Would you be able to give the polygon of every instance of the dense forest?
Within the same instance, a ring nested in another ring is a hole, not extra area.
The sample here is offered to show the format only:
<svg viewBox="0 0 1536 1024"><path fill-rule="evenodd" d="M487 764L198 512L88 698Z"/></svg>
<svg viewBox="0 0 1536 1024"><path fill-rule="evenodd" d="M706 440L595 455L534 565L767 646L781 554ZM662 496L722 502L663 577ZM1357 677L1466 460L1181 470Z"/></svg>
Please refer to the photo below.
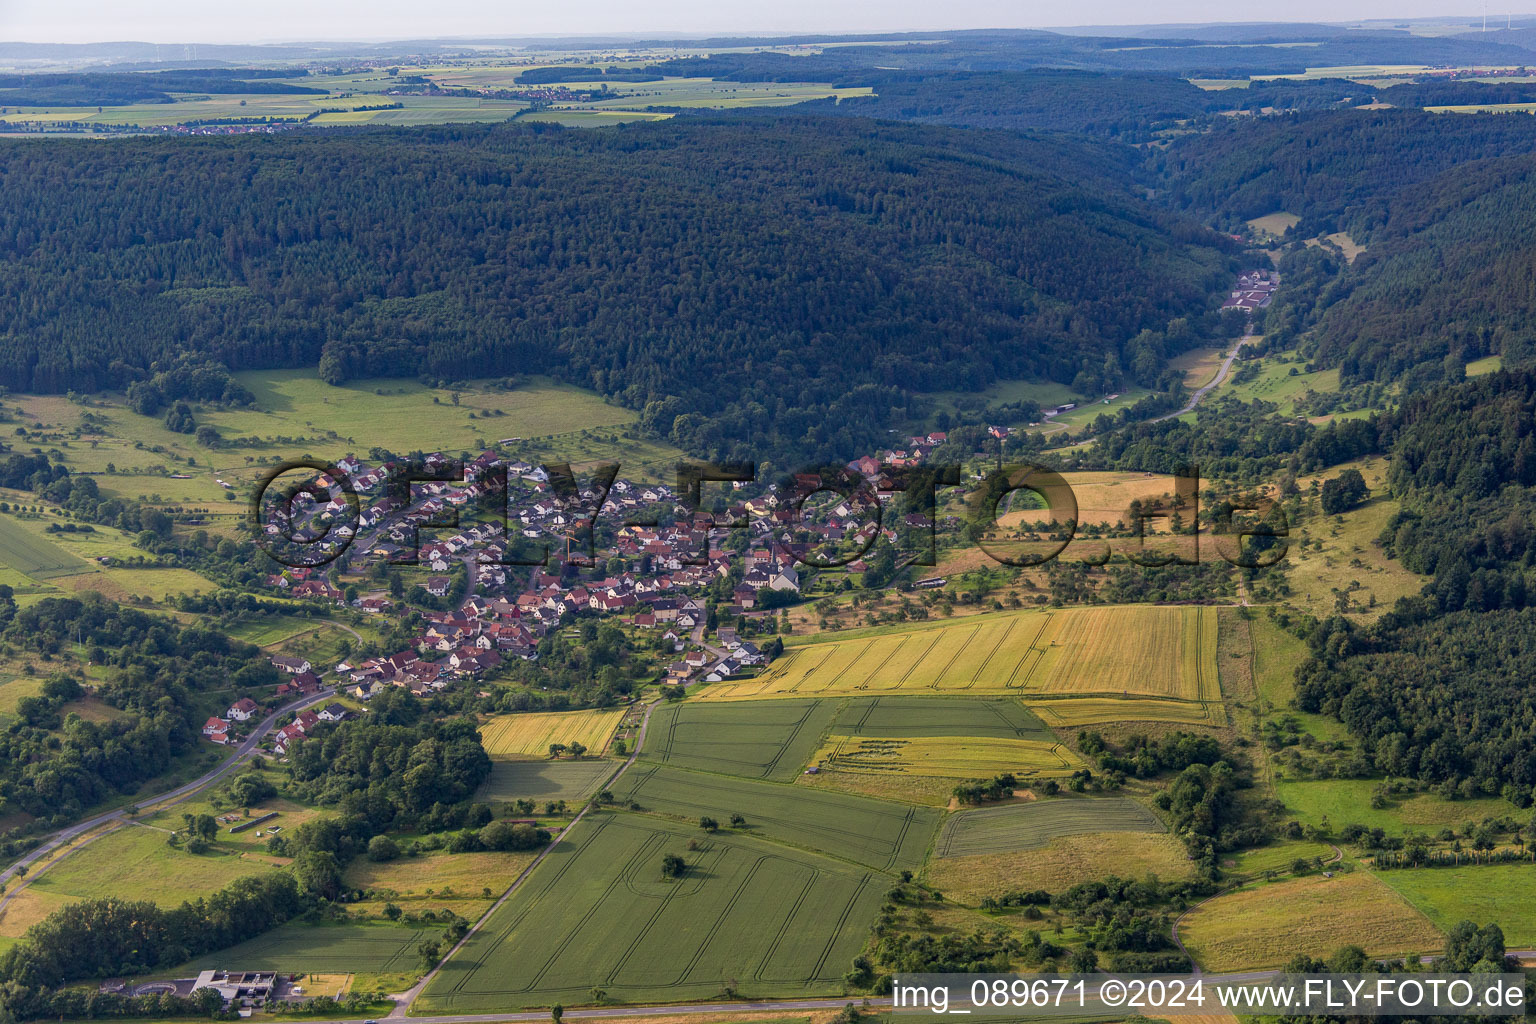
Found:
<svg viewBox="0 0 1536 1024"><path fill-rule="evenodd" d="M117 794L133 794L143 782L165 772L200 740L199 728L208 711L199 695L210 687L247 689L276 683L276 672L258 647L234 641L203 625L182 626L170 620L118 605L89 592L80 597L45 599L18 611L7 593L0 593L0 637L21 650L47 659L68 644L77 645L94 664L108 666L108 680L96 689L97 698L129 714L98 723L67 712L65 706L85 694L81 680L62 672L45 679L39 696L20 700L16 718L0 731L0 813L23 811L44 821L66 823L89 807Z"/></svg>
<svg viewBox="0 0 1536 1024"><path fill-rule="evenodd" d="M1347 220L1352 231L1383 221L1390 198L1401 190L1472 161L1530 153L1536 149L1536 136L1523 118L1435 114L1412 110L1389 109L1301 113L1215 123L1210 131L1183 137L1151 157L1165 178L1171 205L1230 225L1283 210L1303 218L1295 230L1299 238L1345 229L1344 212L1355 203L1367 203L1374 214L1367 222L1358 213ZM1370 242L1368 231L1356 241Z"/></svg>
<svg viewBox="0 0 1536 1024"><path fill-rule="evenodd" d="M390 374L455 379L526 370L558 373L638 410L659 402L660 432L693 451L764 453L793 446L802 457L845 456L879 439L915 381L926 389L975 389L1001 376L1072 380L1085 369L1098 373L1141 331L1205 312L1234 269L1221 238L1132 197L1125 182L1127 152L1074 141L864 121L786 116L651 124L594 133L507 125L302 137L124 141L120 146L7 144L0 165L0 373L17 388L44 391L122 387L150 374L151 363L192 351L240 368L316 365L328 381Z"/></svg>
<svg viewBox="0 0 1536 1024"><path fill-rule="evenodd" d="M1372 240L1368 249L1344 272L1320 317L1316 331L1316 359L1322 366L1339 366L1342 382L1404 380L1410 391L1448 374L1455 379L1464 363L1490 354L1504 354L1511 363L1536 357L1531 341L1536 320L1536 273L1532 261L1532 239L1536 237L1536 178L1528 155L1466 164L1402 191L1387 205L1368 203L1346 216L1346 229Z"/></svg>
<svg viewBox="0 0 1536 1024"><path fill-rule="evenodd" d="M1038 129L1148 138L1156 127L1206 112L1213 107L1212 96L1181 78L1164 75L1043 70L1030 72L962 73L923 76L890 74L874 82L875 96L802 104L799 109L856 116L995 129Z"/></svg>
<svg viewBox="0 0 1536 1024"><path fill-rule="evenodd" d="M1403 504L1382 540L1409 568L1433 576L1423 595L1402 602L1372 627L1358 629L1339 617L1317 625L1308 636L1313 656L1298 672L1298 698L1302 708L1336 715L1366 742L1380 770L1440 784L1450 793L1503 793L1522 806L1530 804L1536 783L1536 707L1529 699L1529 681L1536 667L1536 371L1493 374L1409 399L1400 411L1379 423L1380 445L1392 451L1389 487Z"/></svg>

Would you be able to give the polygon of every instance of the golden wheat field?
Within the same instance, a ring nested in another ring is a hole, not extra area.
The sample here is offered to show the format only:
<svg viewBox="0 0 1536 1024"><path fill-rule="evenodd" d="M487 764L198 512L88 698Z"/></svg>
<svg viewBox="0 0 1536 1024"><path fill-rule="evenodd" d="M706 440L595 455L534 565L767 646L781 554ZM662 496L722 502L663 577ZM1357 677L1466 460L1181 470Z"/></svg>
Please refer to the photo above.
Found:
<svg viewBox="0 0 1536 1024"><path fill-rule="evenodd" d="M971 779L1009 772L1021 777L1063 775L1083 767L1083 762L1061 743L1002 737L960 737L952 736L878 737L830 735L812 759L823 771L895 774Z"/></svg>
<svg viewBox="0 0 1536 1024"><path fill-rule="evenodd" d="M1326 959L1344 945L1359 944L1371 955L1432 952L1443 947L1443 936L1423 914L1374 876L1362 870L1329 878L1315 875L1255 886L1217 897L1190 913L1179 931L1191 953L1206 969L1222 971L1279 966L1298 953Z"/></svg>
<svg viewBox="0 0 1536 1024"><path fill-rule="evenodd" d="M843 639L828 639L790 648L768 670L755 678L710 685L700 695L717 699L895 693L932 693L956 695L1010 694L1027 698L1042 695L1120 698L1146 696L1194 702L1220 700L1215 665L1217 618L1214 609L1195 607L1115 606L1011 613L929 623Z"/></svg>
<svg viewBox="0 0 1536 1024"><path fill-rule="evenodd" d="M513 714L493 717L480 726L483 745L492 758L548 757L550 744L579 742L592 754L602 754L624 713L621 708L564 712Z"/></svg>
<svg viewBox="0 0 1536 1024"><path fill-rule="evenodd" d="M1202 726L1221 727L1229 724L1225 706L1218 700L1202 701L1172 700L1147 697L1115 698L1092 697L1039 700L1028 702L1029 709L1052 728L1070 728L1119 722L1161 722Z"/></svg>

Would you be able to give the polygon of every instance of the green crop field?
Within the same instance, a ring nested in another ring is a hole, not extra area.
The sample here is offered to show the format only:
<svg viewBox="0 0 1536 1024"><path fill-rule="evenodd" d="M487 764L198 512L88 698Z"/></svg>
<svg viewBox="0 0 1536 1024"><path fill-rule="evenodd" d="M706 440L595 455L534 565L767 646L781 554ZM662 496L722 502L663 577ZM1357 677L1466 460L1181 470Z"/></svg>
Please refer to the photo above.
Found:
<svg viewBox="0 0 1536 1024"><path fill-rule="evenodd" d="M1289 873L1295 860L1300 859L1314 861L1319 858L1325 861L1332 859L1333 851L1329 844L1300 840L1274 842L1266 846L1247 849L1235 854L1224 857L1223 864L1230 867L1235 875L1241 876L1256 877L1270 871L1282 874Z"/></svg>
<svg viewBox="0 0 1536 1024"><path fill-rule="evenodd" d="M114 568L103 571L109 590L120 590L127 594L156 601L163 601L168 597L180 594L210 593L218 589L218 585L192 570L177 568Z"/></svg>
<svg viewBox="0 0 1536 1024"><path fill-rule="evenodd" d="M925 866L924 881L943 892L946 898L975 906L987 896L996 896L1023 888L1059 892L1081 882L1100 880L1111 874L1121 878L1143 878L1152 873L1165 880L1192 877L1197 871L1182 842L1170 834L1135 831L1105 831L1059 836L1040 846L1006 853L988 853L963 856L935 857Z"/></svg>
<svg viewBox="0 0 1536 1024"><path fill-rule="evenodd" d="M1310 372L1305 370L1306 360L1292 355L1265 358L1262 362L1260 373L1251 380L1238 384L1232 376L1219 389L1220 394L1234 397L1245 402L1260 400L1276 403L1282 415L1294 415L1296 401L1310 390L1322 393L1339 391L1338 369L1317 370Z"/></svg>
<svg viewBox="0 0 1536 1024"><path fill-rule="evenodd" d="M814 754L821 739L839 710L837 701L799 700L775 700L750 702L683 703L660 706L653 714L642 757L676 766L777 781L792 781Z"/></svg>
<svg viewBox="0 0 1536 1024"><path fill-rule="evenodd" d="M1464 919L1480 925L1499 923L1510 948L1529 948L1536 943L1536 918L1530 911L1536 904L1536 872L1529 863L1381 871L1374 876L1406 899L1441 929L1447 931Z"/></svg>
<svg viewBox="0 0 1536 1024"><path fill-rule="evenodd" d="M937 845L938 857L954 857L1006 852L1043 846L1054 838L1089 833L1121 831L1134 832L1165 832L1166 828L1154 814L1141 804L1125 797L1061 799L1008 804L956 813L946 821Z"/></svg>
<svg viewBox="0 0 1536 1024"><path fill-rule="evenodd" d="M993 694L1120 697L1151 696L1194 702L1221 700L1214 662L1218 618L1213 610L1197 607L1119 606L1022 612L933 623L850 638L839 637L790 647L767 671L751 679L710 685L701 692L708 698L746 699L751 697L872 695L888 693Z"/></svg>
<svg viewBox="0 0 1536 1024"><path fill-rule="evenodd" d="M43 580L93 571L93 566L49 539L39 531L35 532L29 528L31 524L22 522L7 514L0 514L0 564L34 579Z"/></svg>
<svg viewBox="0 0 1536 1024"><path fill-rule="evenodd" d="M542 802L552 800L581 801L590 796L617 766L615 761L593 758L578 760L540 761L494 761L491 774L477 791L476 799L482 802L495 803L525 798Z"/></svg>
<svg viewBox="0 0 1536 1024"><path fill-rule="evenodd" d="M675 1002L721 996L728 987L739 998L830 995L842 992L841 976L863 944L890 878L810 854L789 850L739 834L702 835L697 829L621 812L601 814L559 845L518 891L438 974L414 1008L423 1013L474 1013L559 1003L591 1003L593 987L603 988L609 1000ZM668 852L684 856L689 868L680 880L665 880L659 866Z"/></svg>
<svg viewBox="0 0 1536 1024"><path fill-rule="evenodd" d="M841 707L832 725L832 732L841 735L876 738L922 736L986 737L1027 739L1054 742L1056 737L1037 717L1016 700L885 696L851 698Z"/></svg>
<svg viewBox="0 0 1536 1024"><path fill-rule="evenodd" d="M1023 779L1039 776L1064 776L1085 765L1074 753L1053 738L1047 741L992 737L929 736L868 738L833 734L829 736L813 757L821 771L908 775L970 779L984 778L1007 772Z"/></svg>
<svg viewBox="0 0 1536 1024"><path fill-rule="evenodd" d="M235 946L192 961L168 972L173 977L186 977L203 970L224 968L235 963L239 969L301 973L387 973L416 971L421 963L417 947L424 941L441 937L441 925L413 926L376 921L337 924L290 923Z"/></svg>
<svg viewBox="0 0 1536 1024"><path fill-rule="evenodd" d="M329 430L362 446L361 451L376 445L400 451L473 448L474 438L539 437L625 424L634 419L633 413L610 405L592 393L537 377L511 390L479 386L462 389L455 403L452 389L429 388L410 380L357 380L333 387L308 370L241 372L235 376L255 395L255 410L210 411L205 418L229 436L315 435Z"/></svg>
<svg viewBox="0 0 1536 1024"><path fill-rule="evenodd" d="M227 631L232 637L260 646L273 645L318 627L318 621L295 616L265 614L236 624Z"/></svg>
<svg viewBox="0 0 1536 1024"><path fill-rule="evenodd" d="M939 816L935 809L914 807L823 790L743 779L641 763L625 774L613 788L619 801L636 801L641 810L693 823L708 815L725 827L732 813L744 814L750 833L889 872L921 865Z"/></svg>

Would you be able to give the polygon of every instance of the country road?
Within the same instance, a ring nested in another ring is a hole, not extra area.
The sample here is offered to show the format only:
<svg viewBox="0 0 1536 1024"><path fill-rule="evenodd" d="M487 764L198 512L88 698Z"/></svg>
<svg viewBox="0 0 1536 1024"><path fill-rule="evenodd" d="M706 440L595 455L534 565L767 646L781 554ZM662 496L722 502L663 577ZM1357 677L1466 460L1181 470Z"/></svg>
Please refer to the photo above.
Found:
<svg viewBox="0 0 1536 1024"><path fill-rule="evenodd" d="M1260 336L1246 333L1237 339L1231 351L1227 354L1216 375L1207 383L1195 391L1184 407L1176 411L1152 419L1146 422L1155 423L1178 417L1194 410L1205 397L1224 382L1228 375L1241 347L1250 341L1257 340Z"/></svg>
<svg viewBox="0 0 1536 1024"><path fill-rule="evenodd" d="M297 711L333 696L336 688L329 688L283 706L268 716L236 750L218 765L193 780L173 789L136 802L142 807L154 805L172 806L193 795L220 779L255 751L278 719L288 713ZM120 808L91 818L53 833L48 839L0 873L0 884L8 884L17 874L17 867L29 867L86 833L103 826L113 826L94 836L84 839L75 850L114 830L116 825L130 820L124 809ZM25 888L25 882L8 891L0 900L0 913L4 910L14 895ZM45 872L46 866L35 875L22 876L29 880Z"/></svg>

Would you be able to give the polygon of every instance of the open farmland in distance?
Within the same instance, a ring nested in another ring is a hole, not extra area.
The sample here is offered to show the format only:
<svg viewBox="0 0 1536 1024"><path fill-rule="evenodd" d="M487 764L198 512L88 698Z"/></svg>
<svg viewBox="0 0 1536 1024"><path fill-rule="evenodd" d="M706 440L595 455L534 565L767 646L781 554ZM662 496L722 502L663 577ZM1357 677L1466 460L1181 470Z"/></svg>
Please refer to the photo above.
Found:
<svg viewBox="0 0 1536 1024"><path fill-rule="evenodd" d="M1121 797L1063 799L1013 803L957 813L947 818L935 851L939 857L955 857L1008 852L1039 847L1058 837L1092 833L1118 831L1162 833L1167 828L1150 810L1133 800Z"/></svg>
<svg viewBox="0 0 1536 1024"><path fill-rule="evenodd" d="M837 701L815 700L778 700L774 701L664 704L653 712L642 757L676 766L776 781L792 781L815 752L822 736L839 710Z"/></svg>
<svg viewBox="0 0 1536 1024"><path fill-rule="evenodd" d="M569 745L577 741L593 754L602 754L624 714L623 708L580 711L520 713L495 716L480 725L483 747L492 758L535 757L548 757L551 744Z"/></svg>
<svg viewBox="0 0 1536 1024"><path fill-rule="evenodd" d="M718 997L729 986L739 998L840 994L842 974L864 940L891 878L809 853L778 847L738 833L703 836L697 828L624 812L597 815L562 842L429 985L415 1009L428 1013L474 1013L590 1000L593 987L602 987L612 1000L670 1002ZM680 879L663 878L660 861L669 852L684 857L689 867Z"/></svg>
<svg viewBox="0 0 1536 1024"><path fill-rule="evenodd" d="M638 802L640 810L685 822L696 829L701 816L712 817L725 829L733 812L746 816L746 832L885 871L917 868L922 862L938 821L938 811L829 791L743 779L642 763L634 766L612 787L617 800Z"/></svg>
<svg viewBox="0 0 1536 1024"><path fill-rule="evenodd" d="M790 647L767 671L751 679L712 685L701 691L705 697L739 699L774 696L824 696L932 693L958 695L1010 694L1030 698L1045 695L1116 697L1150 696L1188 701L1220 701L1215 665L1217 618L1214 610L1200 607L1119 606L1023 612L902 628L849 639L833 638Z"/></svg>

